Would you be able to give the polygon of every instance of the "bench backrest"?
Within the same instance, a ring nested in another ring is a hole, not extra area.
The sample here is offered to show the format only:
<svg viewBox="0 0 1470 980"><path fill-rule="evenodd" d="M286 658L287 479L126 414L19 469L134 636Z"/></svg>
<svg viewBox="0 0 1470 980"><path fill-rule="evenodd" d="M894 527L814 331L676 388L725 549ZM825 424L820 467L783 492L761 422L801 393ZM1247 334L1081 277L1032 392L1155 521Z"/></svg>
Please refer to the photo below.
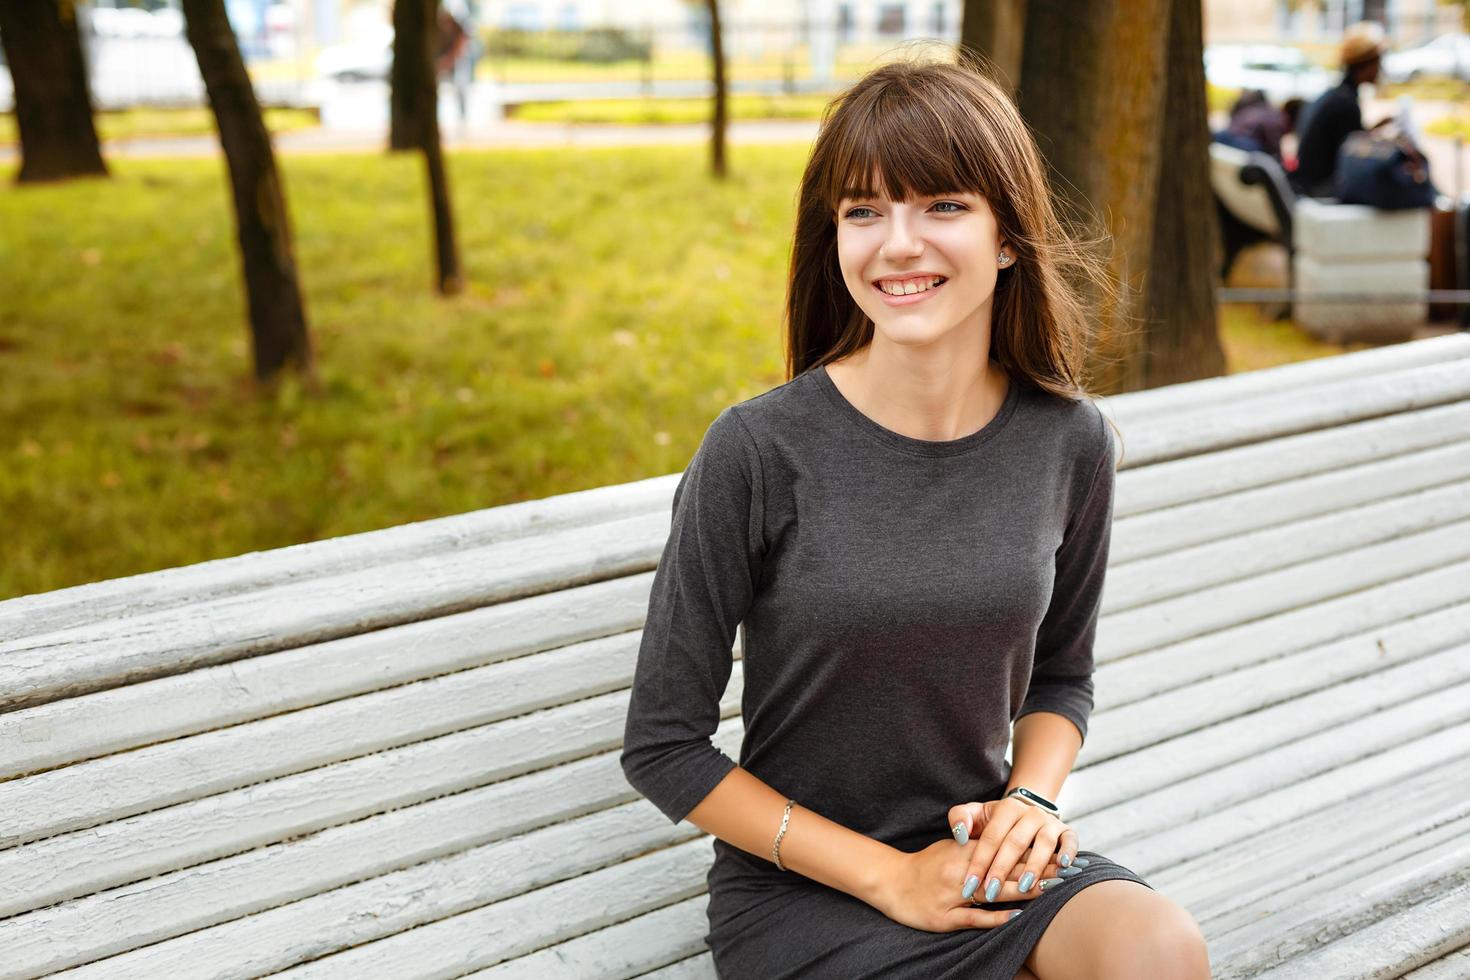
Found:
<svg viewBox="0 0 1470 980"><path fill-rule="evenodd" d="M551 976L708 976L703 898L711 841L688 822L673 827L625 784L617 759L641 624L678 474L0 602L0 977L34 976L77 965L77 976L249 977L297 966L296 974ZM1098 634L1097 720L1062 801L1089 846L1164 882L1250 830L1211 814L1294 786L1331 748L1291 751L1326 715L1347 722L1373 698L1372 684L1303 715L1282 704L1328 679L1350 680L1387 662L1406 664L1401 687L1466 683L1449 656L1416 683L1409 661L1433 647L1465 643L1470 582L1470 337L1446 337L1103 400L1126 435L1104 618ZM1464 748L1451 694L1429 692L1415 710L1437 741L1417 748L1419 769ZM739 649L715 742L738 758L742 678ZM1332 758L1355 760L1379 744L1367 728ZM1278 762L1219 780L1251 752ZM1339 790L1319 786L1283 807L1319 804ZM1207 891L1204 878L1182 876L1174 887Z"/></svg>
<svg viewBox="0 0 1470 980"><path fill-rule="evenodd" d="M1234 216L1247 225L1271 237L1281 239L1284 235L1267 183L1263 180L1251 183L1242 180L1242 175L1248 167L1257 167L1268 172L1273 169L1280 174L1280 186L1286 186L1285 174L1273 158L1264 153L1248 151L1213 141L1209 144L1211 188L1220 201Z"/></svg>

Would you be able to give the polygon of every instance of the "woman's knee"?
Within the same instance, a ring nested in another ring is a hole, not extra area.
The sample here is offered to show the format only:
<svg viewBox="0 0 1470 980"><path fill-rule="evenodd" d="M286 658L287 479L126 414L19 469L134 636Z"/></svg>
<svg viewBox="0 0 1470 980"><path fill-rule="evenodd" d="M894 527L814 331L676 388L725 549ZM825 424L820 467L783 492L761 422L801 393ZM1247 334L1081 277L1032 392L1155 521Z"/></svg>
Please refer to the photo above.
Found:
<svg viewBox="0 0 1470 980"><path fill-rule="evenodd" d="M1121 917L1105 958L1108 977L1119 979L1146 976L1160 980L1208 980L1210 973L1207 943L1197 922L1188 911L1163 896L1156 896L1157 900L1137 907L1127 917Z"/></svg>

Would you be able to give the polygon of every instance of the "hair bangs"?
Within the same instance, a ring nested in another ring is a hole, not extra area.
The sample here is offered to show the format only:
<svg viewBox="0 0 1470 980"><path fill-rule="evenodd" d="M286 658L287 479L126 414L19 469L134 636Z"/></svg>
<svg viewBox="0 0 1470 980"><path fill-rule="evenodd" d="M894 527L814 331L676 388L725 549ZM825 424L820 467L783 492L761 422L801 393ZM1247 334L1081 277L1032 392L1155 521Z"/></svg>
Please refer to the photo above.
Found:
<svg viewBox="0 0 1470 980"><path fill-rule="evenodd" d="M835 141L825 188L830 210L835 211L842 200L880 198L905 202L921 197L969 192L992 198L993 183L983 162L986 155L959 145L962 137L926 99L897 97L881 91L871 93L865 104L843 107L834 121L845 137ZM944 134L944 140L933 139L936 132Z"/></svg>

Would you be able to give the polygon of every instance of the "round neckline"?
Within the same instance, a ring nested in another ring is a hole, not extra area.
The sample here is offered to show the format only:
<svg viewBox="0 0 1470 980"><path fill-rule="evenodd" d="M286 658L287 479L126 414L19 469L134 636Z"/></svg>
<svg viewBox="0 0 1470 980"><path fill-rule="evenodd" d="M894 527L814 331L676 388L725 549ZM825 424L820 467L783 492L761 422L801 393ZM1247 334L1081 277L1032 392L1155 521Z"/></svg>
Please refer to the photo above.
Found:
<svg viewBox="0 0 1470 980"><path fill-rule="evenodd" d="M843 395L829 375L825 365L819 365L811 371L818 386L848 420L869 435L894 448L910 454L930 456L950 456L972 451L990 440L1004 427L1014 413L1020 397L1020 384L1014 376L1008 375L1008 390L1000 408L986 424L976 431L952 440L926 440L906 435L887 428L862 412Z"/></svg>

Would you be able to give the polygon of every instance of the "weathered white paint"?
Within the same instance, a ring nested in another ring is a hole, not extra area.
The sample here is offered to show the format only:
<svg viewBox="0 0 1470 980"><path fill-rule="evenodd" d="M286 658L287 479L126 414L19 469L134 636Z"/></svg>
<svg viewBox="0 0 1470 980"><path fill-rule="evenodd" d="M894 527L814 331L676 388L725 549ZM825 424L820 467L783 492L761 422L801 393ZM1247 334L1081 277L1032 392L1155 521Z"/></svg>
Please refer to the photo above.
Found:
<svg viewBox="0 0 1470 980"><path fill-rule="evenodd" d="M0 643L0 709L20 707L241 658L462 611L649 570L656 565L658 533L668 534L668 516L650 514L580 529L556 531L548 535L394 563L205 601L182 612L169 610L96 623Z"/></svg>
<svg viewBox="0 0 1470 980"><path fill-rule="evenodd" d="M1297 391L1404 370L1470 359L1470 336L1458 333L1404 343L1389 345L1191 382L1161 387L1104 399L1104 405L1116 409L1115 420L1124 425L1161 417L1167 418L1180 411L1188 411L1204 406L1228 410L1243 401L1288 390Z"/></svg>
<svg viewBox="0 0 1470 980"><path fill-rule="evenodd" d="M0 977L38 976L73 965L79 977L257 976L275 971L336 976L714 976L702 943L709 840L686 822L674 827L627 787L617 763L627 692L654 565L666 537L675 474L637 484L281 550L0 604ZM1085 847L1110 854L1185 902L1210 934L1217 976L1341 961L1397 974L1450 952L1413 931L1457 936L1461 920L1435 905L1425 876L1450 890L1465 882L1470 816L1470 624L1470 339L1457 336L1106 400L1128 435L1098 649L1097 701L1091 733L1061 800ZM737 756L743 675L737 649L715 744ZM1353 952L1382 928L1416 937Z"/></svg>
<svg viewBox="0 0 1470 980"><path fill-rule="evenodd" d="M1470 440L1470 401L1462 401L1366 420L1167 461L1131 469L1126 459L1118 474L1115 519L1190 503L1245 490L1286 482L1415 451Z"/></svg>
<svg viewBox="0 0 1470 980"><path fill-rule="evenodd" d="M588 489L454 515L78 586L0 602L0 642L104 620L119 619L269 587L444 553L521 539L643 515L667 506L679 473L629 483Z"/></svg>

